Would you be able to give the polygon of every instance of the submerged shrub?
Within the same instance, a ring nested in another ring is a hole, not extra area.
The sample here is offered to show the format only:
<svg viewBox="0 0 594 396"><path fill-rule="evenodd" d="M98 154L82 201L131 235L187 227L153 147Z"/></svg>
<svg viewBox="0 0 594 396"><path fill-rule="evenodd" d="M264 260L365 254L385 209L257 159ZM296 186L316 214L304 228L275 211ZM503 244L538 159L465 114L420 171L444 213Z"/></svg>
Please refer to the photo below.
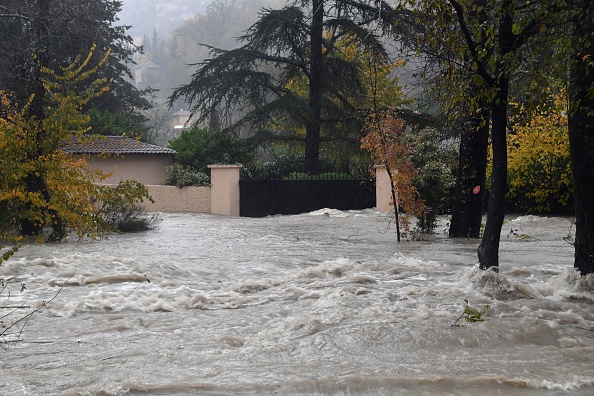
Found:
<svg viewBox="0 0 594 396"><path fill-rule="evenodd" d="M104 190L102 196L97 199L96 204L99 209L95 216L96 221L108 232L118 231L121 232L134 232L150 230L155 228L160 219L157 213L147 213L140 203L143 199L138 200L134 194L135 190L147 191L145 186L134 180L121 181L117 187L106 186L101 188ZM147 201L154 203L154 200L146 193Z"/></svg>
<svg viewBox="0 0 594 396"><path fill-rule="evenodd" d="M160 219L159 215L156 213L148 213L139 205L133 203L123 202L114 202L106 204L110 207L101 215L103 223L112 231L127 232L137 232L155 229Z"/></svg>

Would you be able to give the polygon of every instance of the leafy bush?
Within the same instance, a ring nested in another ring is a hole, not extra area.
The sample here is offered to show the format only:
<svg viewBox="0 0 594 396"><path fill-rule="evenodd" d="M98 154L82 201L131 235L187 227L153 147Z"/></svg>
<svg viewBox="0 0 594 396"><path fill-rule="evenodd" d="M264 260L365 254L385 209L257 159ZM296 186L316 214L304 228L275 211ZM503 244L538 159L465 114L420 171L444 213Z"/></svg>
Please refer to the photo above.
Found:
<svg viewBox="0 0 594 396"><path fill-rule="evenodd" d="M174 185L178 187L193 186L210 186L210 177L206 173L198 171L191 167L179 164L175 164L166 168L168 176L164 183L166 185Z"/></svg>
<svg viewBox="0 0 594 396"><path fill-rule="evenodd" d="M306 177L296 177L295 175L305 174L305 158L304 154L296 151L292 151L286 148L276 148L277 152L275 152L272 160L267 161L256 167L246 167L242 172L243 177L248 178L274 179L278 180L285 179L292 179L296 178L303 179ZM324 158L320 158L320 171L324 173L332 173L335 169L328 160Z"/></svg>
<svg viewBox="0 0 594 396"><path fill-rule="evenodd" d="M102 221L110 230L122 232L126 233L131 232L140 232L155 229L160 219L159 215L156 213L148 213L139 205L133 203L121 202L110 207L108 211L102 214Z"/></svg>
<svg viewBox="0 0 594 396"><path fill-rule="evenodd" d="M413 162L418 171L413 183L428 209L424 216L419 218L417 224L420 231L424 233L430 233L436 228L437 215L448 213L453 205L453 200L456 180L457 162L457 147L443 137L439 130L432 128L425 128L416 135L409 138L412 149L411 154Z"/></svg>
<svg viewBox="0 0 594 396"><path fill-rule="evenodd" d="M99 206L96 216L97 220L105 230L109 231L130 232L144 231L154 229L160 219L158 214L148 214L140 204L144 200L141 198L147 198L150 202L154 202L147 192L146 187L139 182L134 180L121 181L118 186L114 188L107 186L102 187L103 194L98 198ZM144 190L144 195L138 199L138 194Z"/></svg>
<svg viewBox="0 0 594 396"><path fill-rule="evenodd" d="M220 163L250 163L253 157L252 150L245 140L235 138L225 133L220 132L212 133L206 129L195 127L187 131L184 131L178 138L174 139L169 143L169 147L176 150L176 162L182 165L194 168L198 171L206 173L208 165Z"/></svg>

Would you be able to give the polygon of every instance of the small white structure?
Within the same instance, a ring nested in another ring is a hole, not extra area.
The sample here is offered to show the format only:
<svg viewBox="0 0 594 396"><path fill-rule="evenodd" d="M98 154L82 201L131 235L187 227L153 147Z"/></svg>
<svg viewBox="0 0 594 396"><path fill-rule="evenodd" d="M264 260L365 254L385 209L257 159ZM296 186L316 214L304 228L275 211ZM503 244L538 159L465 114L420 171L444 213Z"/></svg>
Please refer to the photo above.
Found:
<svg viewBox="0 0 594 396"><path fill-rule="evenodd" d="M191 125L191 112L181 109L171 115L170 120L170 128L176 130L183 130L190 129Z"/></svg>

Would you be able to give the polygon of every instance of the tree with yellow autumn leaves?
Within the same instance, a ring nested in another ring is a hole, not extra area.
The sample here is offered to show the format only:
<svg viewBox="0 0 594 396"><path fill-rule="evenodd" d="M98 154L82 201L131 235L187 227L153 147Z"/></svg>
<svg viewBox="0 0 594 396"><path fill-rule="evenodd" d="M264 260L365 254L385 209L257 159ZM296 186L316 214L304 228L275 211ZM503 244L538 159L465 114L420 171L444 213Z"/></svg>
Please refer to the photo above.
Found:
<svg viewBox="0 0 594 396"><path fill-rule="evenodd" d="M572 190L571 167L567 120L567 99L565 91L550 95L550 103L541 105L521 120L517 116L512 122L513 128L508 137L508 186L507 199L510 210L532 213L566 212L572 201ZM520 107L518 114L524 114L524 110Z"/></svg>
<svg viewBox="0 0 594 396"><path fill-rule="evenodd" d="M3 112L0 122L0 210L1 216L0 237L24 235L37 237L50 241L59 241L70 231L80 236L97 236L107 230L102 219L102 211L109 210L108 202L115 200L132 203L149 198L146 188L138 183L131 182L114 189L99 186L94 183L103 180L107 175L88 167L84 158L74 157L61 149L72 138L83 139L90 118L80 112L88 101L109 89L109 81L101 78L88 83L109 54L96 67L87 67L94 54L94 48L84 60L79 59L58 73L41 66L43 90L43 111L32 116L31 107L36 98L33 93L25 104L14 103L11 93L0 92L0 98ZM86 84L86 88L80 93L80 84Z"/></svg>

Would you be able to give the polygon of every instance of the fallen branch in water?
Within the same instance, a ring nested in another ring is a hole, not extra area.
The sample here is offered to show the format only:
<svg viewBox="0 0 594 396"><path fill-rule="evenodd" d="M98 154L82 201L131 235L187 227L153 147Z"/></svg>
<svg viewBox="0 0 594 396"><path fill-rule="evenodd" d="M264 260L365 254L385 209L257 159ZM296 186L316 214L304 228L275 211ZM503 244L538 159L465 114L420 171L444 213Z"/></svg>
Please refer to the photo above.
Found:
<svg viewBox="0 0 594 396"><path fill-rule="evenodd" d="M486 320L483 317L486 313L489 308L490 310L490 305L484 305L482 309L478 310L479 309L474 309L470 307L467 299L464 299L464 310L460 317L450 326L455 327L464 327L464 325L457 323L461 320L471 323L478 322L483 322Z"/></svg>
<svg viewBox="0 0 594 396"><path fill-rule="evenodd" d="M63 283L51 299L44 301L38 306L29 312L15 319L10 316L22 309L29 309L29 306L25 305L25 303L19 306L12 307L10 312L0 316L0 338L2 338L2 343L17 342L21 340L22 333L32 316L39 312L50 303L55 300L70 279L75 275L76 271ZM19 274L16 274L7 280L3 280L0 293L4 291L10 282L12 280L16 277L23 274L25 270ZM14 328L19 330L11 335L17 335L15 339L8 340L4 338L11 334L10 330ZM10 317L11 324L4 324L4 320L6 320ZM21 291L25 290L24 283L21 286ZM7 350L7 347L2 346L3 349ZM10 299L10 292L8 297Z"/></svg>
<svg viewBox="0 0 594 396"><path fill-rule="evenodd" d="M145 281L148 283L150 283L150 281L146 275L142 275L144 276L144 279L138 282L134 288L127 296L130 296L136 289L139 285Z"/></svg>

